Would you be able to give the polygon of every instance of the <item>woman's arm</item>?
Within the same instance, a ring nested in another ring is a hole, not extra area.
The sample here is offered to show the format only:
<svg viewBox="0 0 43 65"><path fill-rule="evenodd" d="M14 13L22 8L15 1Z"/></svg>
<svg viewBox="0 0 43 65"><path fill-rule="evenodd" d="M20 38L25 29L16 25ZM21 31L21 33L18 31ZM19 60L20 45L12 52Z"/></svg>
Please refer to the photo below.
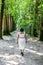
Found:
<svg viewBox="0 0 43 65"><path fill-rule="evenodd" d="M17 40L17 45L18 43L19 35L18 33Z"/></svg>
<svg viewBox="0 0 43 65"><path fill-rule="evenodd" d="M27 44L27 37L25 33L25 38Z"/></svg>

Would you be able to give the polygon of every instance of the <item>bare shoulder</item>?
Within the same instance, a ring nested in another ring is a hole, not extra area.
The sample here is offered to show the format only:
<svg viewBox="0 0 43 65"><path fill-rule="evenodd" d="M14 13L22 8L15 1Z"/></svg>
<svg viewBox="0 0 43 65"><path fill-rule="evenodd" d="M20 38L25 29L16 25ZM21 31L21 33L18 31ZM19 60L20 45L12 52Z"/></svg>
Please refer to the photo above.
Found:
<svg viewBox="0 0 43 65"><path fill-rule="evenodd" d="M25 35L26 35L25 31L24 34Z"/></svg>

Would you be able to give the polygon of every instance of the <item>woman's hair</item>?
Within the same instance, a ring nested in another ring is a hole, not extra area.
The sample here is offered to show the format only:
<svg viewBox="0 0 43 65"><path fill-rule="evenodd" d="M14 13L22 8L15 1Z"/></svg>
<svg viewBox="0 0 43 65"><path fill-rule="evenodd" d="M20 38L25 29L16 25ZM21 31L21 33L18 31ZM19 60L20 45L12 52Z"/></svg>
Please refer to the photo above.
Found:
<svg viewBox="0 0 43 65"><path fill-rule="evenodd" d="M20 28L20 32L23 32L25 30L22 28Z"/></svg>

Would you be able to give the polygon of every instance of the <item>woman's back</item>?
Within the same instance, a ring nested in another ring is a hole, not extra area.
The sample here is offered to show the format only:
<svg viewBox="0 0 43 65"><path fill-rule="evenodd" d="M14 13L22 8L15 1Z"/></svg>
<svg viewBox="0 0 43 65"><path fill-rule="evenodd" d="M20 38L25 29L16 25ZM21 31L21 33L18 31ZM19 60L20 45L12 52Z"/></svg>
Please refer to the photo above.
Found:
<svg viewBox="0 0 43 65"><path fill-rule="evenodd" d="M23 33L19 33L19 38L25 38L25 34Z"/></svg>

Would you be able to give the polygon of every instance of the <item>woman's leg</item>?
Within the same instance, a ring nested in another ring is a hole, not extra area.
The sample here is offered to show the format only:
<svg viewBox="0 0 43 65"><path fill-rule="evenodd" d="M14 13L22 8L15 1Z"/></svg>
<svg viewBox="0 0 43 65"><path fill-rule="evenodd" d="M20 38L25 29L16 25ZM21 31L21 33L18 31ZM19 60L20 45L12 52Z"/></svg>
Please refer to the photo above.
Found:
<svg viewBox="0 0 43 65"><path fill-rule="evenodd" d="M22 53L22 49L20 49L21 55Z"/></svg>
<svg viewBox="0 0 43 65"><path fill-rule="evenodd" d="M23 57L24 53L24 49L21 49L21 54Z"/></svg>

